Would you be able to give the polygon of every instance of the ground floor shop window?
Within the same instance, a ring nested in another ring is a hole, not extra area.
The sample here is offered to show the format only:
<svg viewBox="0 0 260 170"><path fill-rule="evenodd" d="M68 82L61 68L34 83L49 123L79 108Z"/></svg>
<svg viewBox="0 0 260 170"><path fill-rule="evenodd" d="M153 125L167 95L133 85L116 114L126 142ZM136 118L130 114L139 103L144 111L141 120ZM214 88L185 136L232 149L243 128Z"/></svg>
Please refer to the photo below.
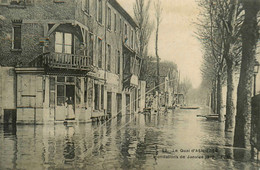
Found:
<svg viewBox="0 0 260 170"><path fill-rule="evenodd" d="M74 103L80 104L81 102L81 81L80 77L76 78L77 77L62 76L58 76L56 77L50 77L50 89L49 98L50 106L52 106L54 107L55 105L60 106L65 106L68 99L70 99L74 106L76 104Z"/></svg>
<svg viewBox="0 0 260 170"><path fill-rule="evenodd" d="M112 112L112 93L111 92L107 92L107 113L111 114Z"/></svg>
<svg viewBox="0 0 260 170"><path fill-rule="evenodd" d="M65 90L65 85L57 85L57 105L60 106L64 106L65 104L66 99Z"/></svg>
<svg viewBox="0 0 260 170"><path fill-rule="evenodd" d="M80 104L81 102L81 79L80 78L76 78L76 104Z"/></svg>
<svg viewBox="0 0 260 170"><path fill-rule="evenodd" d="M130 95L128 94L126 94L126 111L128 115L130 112Z"/></svg>
<svg viewBox="0 0 260 170"><path fill-rule="evenodd" d="M94 95L95 93L94 100L94 106L95 110L99 110L102 109L103 111L104 107L104 85L95 84L94 87L94 92L95 90Z"/></svg>
<svg viewBox="0 0 260 170"><path fill-rule="evenodd" d="M101 108L103 111L104 107L104 85L101 85Z"/></svg>
<svg viewBox="0 0 260 170"><path fill-rule="evenodd" d="M99 110L99 86L100 85L96 84L94 86L94 92L95 90L94 95L95 93L94 100L94 106L95 110Z"/></svg>
<svg viewBox="0 0 260 170"><path fill-rule="evenodd" d="M49 102L50 106L54 106L55 104L55 77L50 77L50 88L49 86L50 90L49 97Z"/></svg>
<svg viewBox="0 0 260 170"><path fill-rule="evenodd" d="M87 103L87 90L88 84L87 86L88 80L87 78L84 78L84 103Z"/></svg>
<svg viewBox="0 0 260 170"><path fill-rule="evenodd" d="M118 93L116 97L117 105L117 112L118 114L122 113L122 95Z"/></svg>

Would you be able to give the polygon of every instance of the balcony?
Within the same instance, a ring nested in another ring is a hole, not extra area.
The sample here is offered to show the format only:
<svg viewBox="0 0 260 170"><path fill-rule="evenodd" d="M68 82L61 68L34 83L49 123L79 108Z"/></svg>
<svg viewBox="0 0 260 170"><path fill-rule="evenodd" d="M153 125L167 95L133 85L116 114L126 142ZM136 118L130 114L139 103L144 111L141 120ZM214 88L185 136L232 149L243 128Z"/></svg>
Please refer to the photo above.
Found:
<svg viewBox="0 0 260 170"><path fill-rule="evenodd" d="M93 70L93 62L92 58L88 57L88 56L72 54L58 53L45 53L41 55L28 64L32 67L45 67L51 69L63 69L74 70L89 71Z"/></svg>

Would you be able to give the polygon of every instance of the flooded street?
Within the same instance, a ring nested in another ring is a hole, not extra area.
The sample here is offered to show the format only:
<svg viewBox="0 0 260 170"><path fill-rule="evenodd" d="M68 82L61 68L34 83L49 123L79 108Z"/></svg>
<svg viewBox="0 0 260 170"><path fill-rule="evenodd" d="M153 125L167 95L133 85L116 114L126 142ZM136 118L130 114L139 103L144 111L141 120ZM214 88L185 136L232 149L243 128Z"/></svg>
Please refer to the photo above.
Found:
<svg viewBox="0 0 260 170"><path fill-rule="evenodd" d="M224 133L224 124L214 121L208 121L204 118L197 117L197 115L208 114L208 109L201 109L197 110L176 110L158 115L148 115L138 114L134 116L127 115L120 118L116 118L109 122L90 124L92 123L67 126L62 124L39 126L20 125L15 128L11 126L0 126L0 169L107 169L178 169L259 169L259 164L250 160L250 151L242 149L235 149L231 147L232 141L231 134Z"/></svg>

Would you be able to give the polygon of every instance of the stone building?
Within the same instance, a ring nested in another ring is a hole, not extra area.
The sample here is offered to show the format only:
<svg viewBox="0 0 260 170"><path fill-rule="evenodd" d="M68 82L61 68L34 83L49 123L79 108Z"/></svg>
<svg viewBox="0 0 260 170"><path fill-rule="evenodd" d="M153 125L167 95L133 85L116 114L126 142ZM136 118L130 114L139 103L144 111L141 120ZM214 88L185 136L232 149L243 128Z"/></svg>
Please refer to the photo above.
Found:
<svg viewBox="0 0 260 170"><path fill-rule="evenodd" d="M4 0L0 0L0 7L0 72L0 122L34 123L38 124L65 120L67 111L66 101L71 98L76 119L79 123L99 119L103 119L120 114L127 114L139 112L143 103L141 93L145 87L145 82L139 81L139 77L141 65L141 57L137 55L138 48L136 38L138 27L132 18L120 5L116 0Z"/></svg>

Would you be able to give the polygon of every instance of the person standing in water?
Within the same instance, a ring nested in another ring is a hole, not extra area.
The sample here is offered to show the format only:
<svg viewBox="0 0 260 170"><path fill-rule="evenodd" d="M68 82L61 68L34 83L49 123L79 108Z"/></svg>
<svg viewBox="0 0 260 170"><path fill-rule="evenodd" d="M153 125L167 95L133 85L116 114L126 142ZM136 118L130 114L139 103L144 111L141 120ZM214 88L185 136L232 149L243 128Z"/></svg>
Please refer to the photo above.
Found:
<svg viewBox="0 0 260 170"><path fill-rule="evenodd" d="M75 120L74 108L74 104L72 98L73 97L68 97L70 98L67 98L66 102L67 112L67 116L66 120Z"/></svg>

